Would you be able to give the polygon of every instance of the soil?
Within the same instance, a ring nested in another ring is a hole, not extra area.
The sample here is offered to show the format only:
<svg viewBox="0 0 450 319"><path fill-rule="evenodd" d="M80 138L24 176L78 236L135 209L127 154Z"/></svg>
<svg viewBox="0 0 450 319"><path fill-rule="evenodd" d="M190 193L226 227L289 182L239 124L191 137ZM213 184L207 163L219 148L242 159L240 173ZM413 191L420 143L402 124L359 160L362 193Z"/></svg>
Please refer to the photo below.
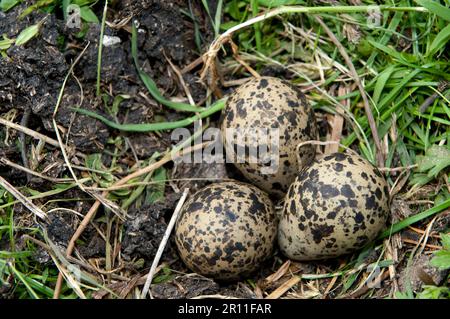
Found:
<svg viewBox="0 0 450 319"><path fill-rule="evenodd" d="M33 1L24 1L6 13L0 12L0 33L14 39L25 28L44 20L38 36L22 46L13 46L6 51L7 58L0 58L0 115L9 114L11 120L52 138L56 139L52 119L62 86L72 64L80 54L83 48L87 48L67 80L55 119L69 145L82 156L72 158L73 164L82 163L84 156L95 153L102 153L102 161L107 165L111 160L112 145L107 143L120 133L89 117L81 115L74 115L70 107L81 107L105 114L104 99L96 97L97 60L100 25L84 24L82 28L70 28L66 26L60 13L50 14L36 11L21 19L17 18ZM131 16L138 26L138 58L143 68L155 81L165 96L184 96L184 91L168 60L181 69L199 57L199 49L203 51L215 36L201 1L191 1L191 7L184 1L141 0L133 1L119 1L109 9L108 21L118 22ZM131 96L121 103L117 121L137 124L154 121L156 116L172 120L182 118L182 114L165 110L150 96L137 75L131 55L130 31L129 27L105 27L105 35L119 38L119 43L103 47L101 71L101 87L104 92L109 92L108 105L112 104L113 97L124 94ZM128 211L129 218L123 223L123 239L121 243L121 252L125 262L144 260L143 266L149 267L154 257L180 194L167 187L164 201L140 207L131 207ZM125 134L130 145L123 150L128 160L123 160L124 164L134 163L133 154L139 159L147 159L157 152L163 152L171 145L169 132L139 134ZM80 221L80 216L58 211L51 215L45 227L50 240L62 249L66 247ZM104 257L105 243L93 226L89 224L77 245L80 254L85 258ZM0 165L0 174L8 180L13 180L16 187L27 185L41 192L52 190L52 183L35 176L27 176L23 171ZM46 145L48 151L36 164L36 171L51 166L45 173L50 177L63 177L69 174L59 149ZM21 143L7 143L21 138L21 134L9 129L7 137L2 129L0 139L0 156L26 167ZM202 175L213 178L226 178L225 168L195 164L180 166L173 170L173 177L185 180ZM86 194L75 188L56 196L49 196L47 200L58 199L59 203L48 208L61 207L84 213L89 209L91 203L82 201L60 201L66 199L87 198ZM195 101L203 101L206 95L206 88L199 82L198 69L183 74L183 78ZM198 292L218 292L219 286L213 282L208 286L188 278L185 282L194 282L195 289L187 291L186 296L194 296ZM181 9L188 12L192 10L199 24L204 47L197 48L194 39L194 26L192 20L182 13ZM173 261L178 259L173 243L169 241L161 261ZM44 265L52 262L45 250L38 248L33 259ZM183 181L180 187L188 187L194 191L208 182ZM25 136L24 144L26 157L30 157L31 145L37 146L31 137ZM98 5L93 8L97 15L101 17L102 8ZM166 293L159 296L168 297L174 293L168 289ZM214 14L215 3L211 1L211 10ZM178 268L186 270L178 260ZM168 168L173 169L173 165L169 163Z"/></svg>
<svg viewBox="0 0 450 319"><path fill-rule="evenodd" d="M406 291L410 288L414 292L420 292L423 285L434 285L432 286L442 285L446 279L448 274L448 270L440 270L436 268L429 265L432 255L421 255L419 258L415 259L411 267L405 267L399 275L399 286L401 291Z"/></svg>
<svg viewBox="0 0 450 319"><path fill-rule="evenodd" d="M74 165L82 164L86 155L100 153L104 164L109 165L114 147L113 141L119 135L126 136L130 145L123 148L123 155L119 162L124 171L133 165L137 159L147 159L157 152L163 152L171 145L170 132L126 134L111 129L93 118L73 113L70 107L78 106L95 111L107 116L104 99L96 96L97 63L99 26L91 23L86 30L66 27L60 13L50 14L36 11L22 19L16 19L22 10L30 5L31 1L24 1L7 13L0 12L0 34L13 39L25 28L44 19L39 36L22 46L13 46L6 51L8 58L0 58L0 116L5 117L7 113L12 120L56 140L52 119L62 86L72 64L84 48L89 45L68 79L55 119L58 126L71 149L71 160ZM114 21L116 26L106 26L105 35L119 38L119 43L103 47L101 74L101 85L103 92L108 92L107 104L111 105L115 96L126 94L131 97L121 102L117 120L122 123L139 123L152 122L156 119L176 120L184 116L161 107L148 93L137 75L130 51L130 22L121 27L119 22L131 17L138 22L138 58L145 72L151 76L165 96L184 97L184 91L168 60L181 69L193 62L213 39L214 34L207 15L200 0L187 1L183 0L126 0L116 1L109 11L108 21ZM214 180L239 176L237 172L222 164L175 164L166 165L169 178L181 180L165 187L165 200L138 207L134 205L128 209L128 217L122 226L121 256L125 262L131 264L142 259L145 270L150 267L180 194L179 189L189 188L192 193ZM190 298L202 295L215 294L248 298L259 297L245 285L217 283L207 278L191 275L181 275L152 287L152 293L157 298ZM20 165L29 165L21 154L24 145L28 160L35 151L38 143L27 135L23 144L17 142L21 134L13 130L8 130L9 140L3 128L0 132L0 156ZM51 215L45 227L50 239L62 249L66 247L82 217L59 211ZM57 198L59 202L49 204L48 209L60 207L85 214L92 204L91 198L76 187L68 191L33 202L40 205ZM46 152L32 163L37 171L46 169L46 176L58 178L70 176L59 148L46 145ZM77 246L79 253L86 258L105 258L105 241L91 223L84 232ZM23 171L0 165L0 175L18 187L26 185L39 192L51 191L53 184L38 177L29 178ZM198 68L184 74L183 77L195 101L203 101L207 90L199 81ZM189 272L178 259L174 242L169 240L160 262L170 262L171 268L181 273ZM278 257L268 262L262 271L254 276L256 282L273 273L285 260ZM193 21L179 10L192 11L200 27L203 48L196 47ZM280 76L289 79L293 75L275 67L268 67L261 70L262 75ZM42 249L38 249L33 259L42 264L52 263L49 255ZM298 265L304 272L313 273L317 270L313 264ZM212 17L217 1L208 1ZM102 8L98 4L94 8L97 16L101 16ZM0 297L8 292L6 286L0 289ZM279 285L273 284L268 291L276 289ZM96 216L104 216L103 207ZM437 274L429 273L437 283ZM205 177L205 180L192 180L197 177ZM20 212L21 206L15 205ZM80 38L80 32L86 33Z"/></svg>
<svg viewBox="0 0 450 319"><path fill-rule="evenodd" d="M146 267L150 267L167 227L167 222L170 218L174 207L179 199L181 194L177 193L172 193L165 197L165 201L160 201L153 204L146 205L129 213L130 216L124 224L124 237L122 241L122 250L123 258L129 261L137 259L143 259ZM162 260L164 261L176 258L176 253L174 244L170 242L166 245Z"/></svg>

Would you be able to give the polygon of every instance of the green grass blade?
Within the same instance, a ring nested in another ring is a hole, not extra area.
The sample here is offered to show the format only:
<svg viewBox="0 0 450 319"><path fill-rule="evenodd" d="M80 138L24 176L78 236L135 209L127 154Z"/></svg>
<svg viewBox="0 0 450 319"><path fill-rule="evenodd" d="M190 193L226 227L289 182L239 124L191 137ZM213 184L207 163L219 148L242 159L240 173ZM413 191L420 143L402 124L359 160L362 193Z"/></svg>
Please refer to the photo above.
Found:
<svg viewBox="0 0 450 319"><path fill-rule="evenodd" d="M113 121L109 120L103 116L91 111L85 109L77 108L70 108L74 111L97 119L101 121L107 125L113 128L117 129L121 131L134 132L146 132L164 130L169 130L173 129L187 126L193 123L197 120L205 118L223 109L225 105L225 100L220 100L215 103L209 108L195 116L189 117L182 120L171 122L150 123L136 124L119 124Z"/></svg>
<svg viewBox="0 0 450 319"><path fill-rule="evenodd" d="M396 233L405 228L424 219L434 215L450 207L450 198L443 202L425 211L415 215L407 218L391 226L391 228L386 230L379 235L378 239L382 239L388 237L392 234Z"/></svg>
<svg viewBox="0 0 450 319"><path fill-rule="evenodd" d="M223 0L219 0L217 4L217 6L215 16L214 25L215 35L217 36L219 35L221 23L222 15Z"/></svg>
<svg viewBox="0 0 450 319"><path fill-rule="evenodd" d="M138 60L137 47L137 30L135 24L133 24L132 29L131 51L135 66L141 79L153 98L163 105L175 110L189 112L200 112L205 110L205 108L189 105L191 104L170 101L164 98L162 94L159 91L156 84L151 77L141 70Z"/></svg>
<svg viewBox="0 0 450 319"><path fill-rule="evenodd" d="M58 185L53 189L49 191L43 192L33 196L28 197L30 200L43 198L56 195L64 192L70 189L77 187L78 185L77 183L74 183L70 184L62 184ZM14 205L20 203L20 200L16 200L0 205L0 210ZM89 178L85 179L81 179L78 181L82 182L86 182L84 181L91 179Z"/></svg>
<svg viewBox="0 0 450 319"><path fill-rule="evenodd" d="M61 6L62 6L64 20L66 21L67 19L68 12L68 8L71 2L71 0L62 0Z"/></svg>
<svg viewBox="0 0 450 319"><path fill-rule="evenodd" d="M35 299L40 299L39 297L24 277L22 273L17 270L11 263L8 263L9 267L14 274L24 285L31 296Z"/></svg>
<svg viewBox="0 0 450 319"><path fill-rule="evenodd" d="M140 77L144 84L155 100L164 105L170 108L178 111L191 112L200 112L206 109L195 106L189 104L177 102L170 101L165 99L160 93L158 88L156 84L150 76L143 71L139 71Z"/></svg>
<svg viewBox="0 0 450 319"><path fill-rule="evenodd" d="M255 23L254 26L255 35L255 39L257 51L261 51L261 24L259 23ZM259 7L258 0L251 0L251 4L252 14L253 17L257 16L259 11Z"/></svg>
<svg viewBox="0 0 450 319"><path fill-rule="evenodd" d="M4 0L0 1L0 10L3 10L1 11L6 12L11 9L19 3L20 3L20 0Z"/></svg>
<svg viewBox="0 0 450 319"><path fill-rule="evenodd" d="M403 15L403 12L396 12L391 20L391 21L388 26L388 30L390 30L395 31L400 23L402 19ZM385 32L376 42L381 44L386 45L392 36L393 33L389 32ZM375 60L378 54L378 51L373 51L368 60L367 61L367 66L371 66Z"/></svg>
<svg viewBox="0 0 450 319"><path fill-rule="evenodd" d="M449 24L443 29L442 29L434 39L429 48L429 50L426 56L431 56L433 55L443 47L445 46L450 39L450 24Z"/></svg>
<svg viewBox="0 0 450 319"><path fill-rule="evenodd" d="M450 9L440 4L436 1L430 0L415 0L418 4L428 9L430 12L447 21L450 21Z"/></svg>
<svg viewBox="0 0 450 319"><path fill-rule="evenodd" d="M26 44L29 41L33 38L39 33L40 25L39 23L28 27L21 31L16 40L15 43L17 46Z"/></svg>
<svg viewBox="0 0 450 319"><path fill-rule="evenodd" d="M80 8L80 15L81 17L84 21L98 24L99 22L98 18L95 14L90 7L86 6Z"/></svg>
<svg viewBox="0 0 450 319"><path fill-rule="evenodd" d="M213 17L212 19L211 13L209 9L209 5L207 0L202 0L202 3L210 19L212 24L213 24L213 28L215 29L214 22Z"/></svg>
<svg viewBox="0 0 450 319"><path fill-rule="evenodd" d="M395 69L395 65L391 65L380 74L379 75L375 85L373 96L373 100L375 104L377 104L379 100L387 81L388 81Z"/></svg>
<svg viewBox="0 0 450 319"><path fill-rule="evenodd" d="M101 68L102 58L103 42L105 25L106 21L106 17L108 6L108 0L106 0L105 3L104 7L102 20L101 24L101 28L100 35L98 43L98 47L97 68L97 73L96 90L96 94L99 98L101 92L100 91Z"/></svg>
<svg viewBox="0 0 450 319"><path fill-rule="evenodd" d="M398 94L403 88L403 87L411 81L415 76L421 72L421 70L419 69L415 69L415 70L411 72L396 86L383 98L378 106L378 107L381 111L387 104L391 103Z"/></svg>

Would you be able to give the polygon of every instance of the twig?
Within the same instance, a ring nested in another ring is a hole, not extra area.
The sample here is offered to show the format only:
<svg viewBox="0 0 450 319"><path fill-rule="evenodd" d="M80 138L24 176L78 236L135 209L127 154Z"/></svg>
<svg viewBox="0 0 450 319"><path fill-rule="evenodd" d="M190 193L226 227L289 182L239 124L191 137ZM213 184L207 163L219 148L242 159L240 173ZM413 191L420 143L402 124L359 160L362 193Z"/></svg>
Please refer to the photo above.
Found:
<svg viewBox="0 0 450 319"><path fill-rule="evenodd" d="M106 0L104 6L101 24L100 34L98 42L98 47L97 64L97 68L96 89L96 96L100 98L100 82L101 74L102 56L103 44L105 27L107 11L108 9L108 1Z"/></svg>
<svg viewBox="0 0 450 319"><path fill-rule="evenodd" d="M42 140L48 144L53 145L51 146L59 147L59 145L58 141L44 135L28 128L18 124L12 122L0 117L0 124L4 125L11 128L24 133L36 139L38 139Z"/></svg>
<svg viewBox="0 0 450 319"><path fill-rule="evenodd" d="M384 269L381 275L374 281L372 285L365 285L360 288L347 297L352 299L357 298L363 295L371 289L371 287L374 287L378 285L383 281L389 277L389 272L386 272Z"/></svg>
<svg viewBox="0 0 450 319"><path fill-rule="evenodd" d="M277 299L280 297L290 289L294 286L300 282L301 278L300 276L295 276L285 282L279 287L265 298L266 299Z"/></svg>
<svg viewBox="0 0 450 319"><path fill-rule="evenodd" d="M201 72L201 79L204 79L210 72L214 73L215 64L215 60L221 46L229 40L234 33L242 29L257 23L280 15L292 13L305 13L309 14L330 13L337 13L341 14L344 13L367 12L373 10L374 6L331 6L313 7L291 6L281 6L277 8L264 13L235 26L223 33L214 40L210 46L208 51L203 55L204 66ZM428 12L427 8L421 7L396 7L387 5L384 5L375 7L381 11L397 11Z"/></svg>
<svg viewBox="0 0 450 319"><path fill-rule="evenodd" d="M392 168L386 167L379 167L378 169L381 171L394 172L401 171L405 171L410 170L414 168L418 167L417 163L412 165L401 167L396 167Z"/></svg>
<svg viewBox="0 0 450 319"><path fill-rule="evenodd" d="M203 63L203 58L204 57L200 56L181 70L181 74L183 74L187 73L191 71L201 64Z"/></svg>
<svg viewBox="0 0 450 319"><path fill-rule="evenodd" d="M195 102L192 97L191 93L188 87L185 82L182 74L177 66L175 66L163 50L163 54L165 58L171 67L174 72L177 76L180 83L184 90L190 104L194 106L195 106Z"/></svg>
<svg viewBox="0 0 450 319"><path fill-rule="evenodd" d="M56 121L56 116L64 94L65 87L69 77L72 73L74 68L81 58L91 43L89 42L71 65L69 70L64 80L58 96L58 97L52 117L52 120L55 133L57 137L58 143L67 166L75 182L80 189L84 191L84 187L79 181L76 175L71 166L64 144L60 135L58 127Z"/></svg>
<svg viewBox="0 0 450 319"><path fill-rule="evenodd" d="M72 182L73 182L73 179L69 178L53 178L42 174L32 170L28 168L17 164L10 161L6 158L4 157L0 157L0 163L2 163L16 169L23 171L29 175L33 175L46 180L57 183Z"/></svg>
<svg viewBox="0 0 450 319"><path fill-rule="evenodd" d="M289 269L291 262L292 261L288 260L274 273L265 278L264 282L265 284L269 284L274 282L278 280L283 276L284 276Z"/></svg>
<svg viewBox="0 0 450 319"><path fill-rule="evenodd" d="M79 79L72 73L72 77L74 78L78 85L80 89L80 102L78 103L78 107L82 107L84 99L84 92L83 87ZM76 116L76 113L72 113L70 120L69 125L67 129L65 145L67 146L67 145L69 141L70 134L72 127L74 121Z"/></svg>
<svg viewBox="0 0 450 319"><path fill-rule="evenodd" d="M228 41L230 42L232 49L234 59L246 69L252 76L256 78L260 78L261 77L259 73L252 68L246 61L239 56L239 52L238 47L232 40Z"/></svg>
<svg viewBox="0 0 450 319"><path fill-rule="evenodd" d="M179 214L188 194L189 189L187 187L183 193L182 197L180 198L164 234L164 235L158 248L157 252L153 261L151 267L141 294L141 299L145 299L148 292L152 300L154 298L149 290L151 283L160 259L165 248L171 233Z"/></svg>
<svg viewBox="0 0 450 319"><path fill-rule="evenodd" d="M415 245L419 245L420 243L414 240L406 238L402 238L402 241L406 243ZM440 246L430 244L426 244L425 246L431 249L441 250L443 248Z"/></svg>
<svg viewBox="0 0 450 319"><path fill-rule="evenodd" d="M339 143L342 135L342 131L344 122L344 117L337 112L333 117L333 121L331 126L332 128L330 140L335 141ZM325 147L324 153L327 154L338 152L339 148L339 144L330 144ZM338 90L339 96L345 95L349 93L349 89L346 87L340 86ZM342 108L347 108L348 110L349 104L349 98L341 101Z"/></svg>
<svg viewBox="0 0 450 319"><path fill-rule="evenodd" d="M45 212L43 212L40 208L35 205L27 198L21 193L18 190L2 177L0 175L0 186L1 186L5 189L13 196L18 200L33 213L40 218L46 221L47 217L47 216Z"/></svg>
<svg viewBox="0 0 450 319"><path fill-rule="evenodd" d="M413 230L413 231L422 235L426 233L427 232L421 229L410 226L408 226L409 229ZM431 235L430 236L434 238L439 239L441 238L441 236L433 234Z"/></svg>
<svg viewBox="0 0 450 319"><path fill-rule="evenodd" d="M27 158L27 154L26 141L25 134L24 132L20 132L19 139L20 137L21 150L21 154L23 165L25 168L29 168L29 163ZM20 123L22 127L27 127L28 122L31 114L31 109L27 108L24 112ZM31 176L28 172L27 175L27 180L28 182L31 180Z"/></svg>
<svg viewBox="0 0 450 319"><path fill-rule="evenodd" d="M379 137L377 128L371 108L370 104L365 91L358 74L352 62L350 57L343 46L333 33L322 20L320 17L316 16L315 18L317 22L321 25L332 41L337 47L349 68L352 74L360 92L364 103L364 107L365 111L372 134L377 151L376 155L377 163L380 167L384 166L384 159L385 155Z"/></svg>
<svg viewBox="0 0 450 319"><path fill-rule="evenodd" d="M328 285L325 290L322 296L323 299L325 299L335 284L338 278L339 277L333 277Z"/></svg>
<svg viewBox="0 0 450 319"><path fill-rule="evenodd" d="M438 90L439 91L434 93L425 100L419 108L419 112L422 113L424 113L431 104L433 104L439 95L439 93L437 92L441 92L444 91L449 85L450 87L450 82L446 81L442 81L438 86Z"/></svg>

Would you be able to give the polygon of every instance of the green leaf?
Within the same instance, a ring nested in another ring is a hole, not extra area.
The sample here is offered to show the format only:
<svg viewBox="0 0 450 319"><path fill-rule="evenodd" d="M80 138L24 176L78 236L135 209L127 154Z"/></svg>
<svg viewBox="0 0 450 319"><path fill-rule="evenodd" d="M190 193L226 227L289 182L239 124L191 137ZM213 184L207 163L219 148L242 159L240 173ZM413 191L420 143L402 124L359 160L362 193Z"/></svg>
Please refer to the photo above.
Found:
<svg viewBox="0 0 450 319"><path fill-rule="evenodd" d="M74 4L75 4L81 7L88 6L89 6L96 3L99 0L74 0L70 2Z"/></svg>
<svg viewBox="0 0 450 319"><path fill-rule="evenodd" d="M417 3L422 6L429 10L431 12L445 20L450 21L450 9L442 5L435 1L431 0L416 0Z"/></svg>
<svg viewBox="0 0 450 319"><path fill-rule="evenodd" d="M5 35L4 34L4 39L0 41L0 51L3 51L8 49L13 45L15 41L14 39L10 39Z"/></svg>
<svg viewBox="0 0 450 319"><path fill-rule="evenodd" d="M443 270L448 269L450 268L450 251L448 250L441 250L434 253L434 257L431 259L430 264L431 265L438 268Z"/></svg>
<svg viewBox="0 0 450 319"><path fill-rule="evenodd" d="M85 163L88 168L98 171L102 171L102 173L90 172L89 173L93 179L94 180L102 187L108 187L114 182L114 178L112 174L111 173L107 171L107 169L102 162L101 155L100 153L94 153L86 156Z"/></svg>
<svg viewBox="0 0 450 319"><path fill-rule="evenodd" d="M219 0L217 3L215 18L214 23L214 28L216 35L218 35L220 30L220 26L222 18L222 7L223 3L222 0Z"/></svg>
<svg viewBox="0 0 450 319"><path fill-rule="evenodd" d="M62 11L63 9L64 20L68 19L67 18L68 10L69 5L71 4L71 0L62 0Z"/></svg>
<svg viewBox="0 0 450 319"><path fill-rule="evenodd" d="M409 217L394 224L388 229L382 232L378 237L378 239L382 239L390 236L390 235L395 233L417 222L434 215L450 207L450 199L448 199L443 202L427 210L417 214Z"/></svg>
<svg viewBox="0 0 450 319"><path fill-rule="evenodd" d="M233 21L227 21L229 22L222 23L220 27L221 29L221 30L225 31L239 24L239 22Z"/></svg>
<svg viewBox="0 0 450 319"><path fill-rule="evenodd" d="M39 0L34 4L28 7L19 15L19 19L21 19L28 15L34 11L40 8L53 4L56 1L54 0Z"/></svg>
<svg viewBox="0 0 450 319"><path fill-rule="evenodd" d="M351 274L344 283L343 286L343 291L345 292L354 284L358 277L361 271L358 271L358 272Z"/></svg>
<svg viewBox="0 0 450 319"><path fill-rule="evenodd" d="M396 299L413 299L413 296L411 296L406 292L396 291L395 294Z"/></svg>
<svg viewBox="0 0 450 319"><path fill-rule="evenodd" d="M119 111L119 106L124 99L130 99L131 97L130 95L120 94L115 97L113 103L111 110L111 111L113 115L117 115Z"/></svg>
<svg viewBox="0 0 450 319"><path fill-rule="evenodd" d="M88 6L85 6L80 8L80 15L83 20L87 22L96 23L96 24L100 23L98 18L95 14Z"/></svg>
<svg viewBox="0 0 450 319"><path fill-rule="evenodd" d="M162 270L163 274L158 276L153 279L152 283L161 283L166 282L172 280L175 276L170 269L171 268L165 267Z"/></svg>
<svg viewBox="0 0 450 319"><path fill-rule="evenodd" d="M392 65L387 68L380 74L379 75L374 89L373 98L374 103L377 104L379 100L387 81L388 81L395 69L395 65Z"/></svg>
<svg viewBox="0 0 450 319"><path fill-rule="evenodd" d="M417 61L417 57L414 56L410 54L408 54L404 52L399 52L392 48L381 44L372 40L368 40L369 43L374 47L382 51L398 61L406 63L412 63Z"/></svg>
<svg viewBox="0 0 450 319"><path fill-rule="evenodd" d="M209 8L208 1L206 0L202 0L202 3L205 9L205 10L209 16L212 21L211 14Z"/></svg>
<svg viewBox="0 0 450 319"><path fill-rule="evenodd" d="M233 0L226 6L225 11L234 19L232 20L240 20L241 16L241 14L239 8L238 2L237 0ZM235 21L235 23L239 23L236 21Z"/></svg>
<svg viewBox="0 0 450 319"><path fill-rule="evenodd" d="M433 55L444 46L446 45L450 38L450 24L448 24L445 28L440 31L434 39L429 48L429 51L427 52L427 56Z"/></svg>
<svg viewBox="0 0 450 319"><path fill-rule="evenodd" d="M409 184L412 185L420 185L418 186L424 185L428 183L433 180L433 177L430 177L426 174L417 173L413 175Z"/></svg>
<svg viewBox="0 0 450 319"><path fill-rule="evenodd" d="M21 31L21 32L17 38L15 44L19 46L19 45L23 45L25 44L33 38L39 33L40 24L36 24L28 27Z"/></svg>
<svg viewBox="0 0 450 319"><path fill-rule="evenodd" d="M0 3L0 9L5 12L6 12L11 9L21 1L19 0L1 0Z"/></svg>
<svg viewBox="0 0 450 319"><path fill-rule="evenodd" d="M448 234L441 233L440 235L441 237L441 241L442 245L445 250L449 250L450 252L450 233Z"/></svg>
<svg viewBox="0 0 450 319"><path fill-rule="evenodd" d="M448 234L441 233L441 241L443 248L443 249L438 251L434 253L434 257L431 259L430 264L431 265L438 268L443 270L448 269L450 268L450 233Z"/></svg>
<svg viewBox="0 0 450 319"><path fill-rule="evenodd" d="M441 171L445 168L450 165L450 149L444 146L433 145L426 151L425 155L420 158L418 162L418 168L419 172L423 173L428 171L428 177L436 177L439 173Z"/></svg>
<svg viewBox="0 0 450 319"><path fill-rule="evenodd" d="M417 295L417 299L446 299L450 297L450 288L446 287L441 287L433 286L425 285L427 286L423 286L423 291L418 294Z"/></svg>

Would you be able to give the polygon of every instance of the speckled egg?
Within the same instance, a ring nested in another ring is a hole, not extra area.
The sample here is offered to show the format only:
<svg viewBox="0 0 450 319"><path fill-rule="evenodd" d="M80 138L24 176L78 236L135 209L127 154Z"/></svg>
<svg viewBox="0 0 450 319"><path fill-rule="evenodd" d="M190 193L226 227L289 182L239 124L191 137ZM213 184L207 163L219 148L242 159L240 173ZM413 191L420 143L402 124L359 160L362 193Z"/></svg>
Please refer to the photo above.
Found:
<svg viewBox="0 0 450 319"><path fill-rule="evenodd" d="M228 162L232 162L243 175L252 183L270 194L280 198L284 195L300 168L312 161L315 155L315 148L311 145L307 145L297 150L298 144L305 141L317 139L317 127L314 113L307 101L306 97L300 90L286 82L272 77L262 77L250 81L237 88L229 98L223 113L221 126ZM263 137L274 137L268 139L260 138L254 139L233 137L229 129L244 132L255 132L259 130L264 133ZM269 151L265 154L260 147L264 147L275 142L273 147L266 147ZM246 155L243 159L237 156L240 150L244 150ZM258 149L258 156L249 156L250 151ZM278 130L278 137L267 129ZM271 158L269 154L276 154Z"/></svg>
<svg viewBox="0 0 450 319"><path fill-rule="evenodd" d="M378 169L364 159L356 155L340 153L335 153L315 161L307 168L300 172L290 187L286 196L279 225L278 240L281 251L291 259L303 261L332 258L355 251L374 239L385 226L390 211L389 204L389 189L386 181Z"/></svg>
<svg viewBox="0 0 450 319"><path fill-rule="evenodd" d="M175 228L175 241L181 257L185 264L192 270L202 275L220 280L232 280L241 278L255 271L265 259L271 256L276 238L277 222L273 205L267 194L252 185L233 181L212 184L198 191L184 204Z"/></svg>

